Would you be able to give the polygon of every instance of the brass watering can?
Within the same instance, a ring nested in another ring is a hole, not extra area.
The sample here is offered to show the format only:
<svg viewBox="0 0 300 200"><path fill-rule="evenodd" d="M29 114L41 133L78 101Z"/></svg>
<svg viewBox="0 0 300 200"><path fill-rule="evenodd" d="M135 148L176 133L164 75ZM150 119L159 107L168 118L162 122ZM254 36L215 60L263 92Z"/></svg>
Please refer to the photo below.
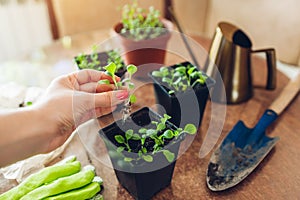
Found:
<svg viewBox="0 0 300 200"><path fill-rule="evenodd" d="M215 33L209 52L209 58L206 63L205 67L207 75L211 76L216 80L216 84L212 92L211 99L218 102L232 104L243 102L251 98L253 94L253 89L251 71L251 57L252 53L265 52L268 71L266 89L274 89L276 86L276 62L275 51L273 48L257 50L251 50L252 44L249 38L242 30L231 24L226 22L220 22L216 28Z"/></svg>

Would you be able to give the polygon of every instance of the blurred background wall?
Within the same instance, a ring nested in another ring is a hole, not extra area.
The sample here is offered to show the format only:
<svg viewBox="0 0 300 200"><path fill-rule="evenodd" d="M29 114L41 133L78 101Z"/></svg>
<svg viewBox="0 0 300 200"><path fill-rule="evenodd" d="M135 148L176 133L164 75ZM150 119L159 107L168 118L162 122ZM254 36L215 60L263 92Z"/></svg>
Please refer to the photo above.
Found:
<svg viewBox="0 0 300 200"><path fill-rule="evenodd" d="M249 36L253 43L253 48L275 47L277 52L278 59L286 63L294 65L300 65L300 11L300 1L296 0L254 0L250 1L230 0L172 0L175 12L184 29L187 33L200 35L211 38L219 21L228 21L243 29ZM0 36L0 61L14 58L32 50L37 47L51 43L53 40L53 20L48 14L50 4L52 7L52 16L55 16L58 37L99 29L110 29L114 24L120 20L121 16L120 8L125 4L131 2L131 0L0 0L0 23L1 27ZM164 12L164 0L139 0L139 4L146 9L150 4Z"/></svg>

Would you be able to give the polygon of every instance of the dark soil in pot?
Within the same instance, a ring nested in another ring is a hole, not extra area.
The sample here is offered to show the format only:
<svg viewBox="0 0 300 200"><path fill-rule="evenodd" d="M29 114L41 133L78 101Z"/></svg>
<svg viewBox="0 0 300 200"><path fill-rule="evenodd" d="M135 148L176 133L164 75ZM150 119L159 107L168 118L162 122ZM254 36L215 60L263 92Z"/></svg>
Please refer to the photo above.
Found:
<svg viewBox="0 0 300 200"><path fill-rule="evenodd" d="M150 73L149 74L150 78L153 80L156 99L156 102L164 108L166 113L172 117L170 121L174 124L179 127L184 127L187 123L191 123L198 127L201 125L201 124L205 109L209 93L209 89L214 86L215 82L212 78L208 77L205 84L203 85L197 83L193 88L189 88L183 92L176 92L172 94L168 94L170 90L173 90L167 83L163 82L161 78L155 77ZM188 62L184 62L179 64L167 67L173 69L179 66L186 66L192 64Z"/></svg>
<svg viewBox="0 0 300 200"><path fill-rule="evenodd" d="M129 143L133 152L124 151L120 153L117 153L117 149L120 145L115 139L115 135L120 134L125 135L125 130L132 129L136 131L142 127L147 128L152 128L151 121L160 119L161 118L158 114L146 107L134 112L131 116L131 120L124 122L121 120L115 122L99 131L101 137L103 138L109 153L110 158L116 174L117 178L122 186L136 199L149 199L161 190L169 185L171 181L181 141L184 139L185 135L181 135L177 138L166 142L167 145L163 148L175 153L175 157L174 161L170 163L163 154L162 152L158 152L153 155L150 153L153 157L153 162L147 162L142 159L137 161L129 162L124 162L124 157L128 157L137 158L138 156L139 142L135 142ZM147 138L145 143L148 152L152 152L154 143L150 138ZM166 122L167 129L178 129L171 122Z"/></svg>

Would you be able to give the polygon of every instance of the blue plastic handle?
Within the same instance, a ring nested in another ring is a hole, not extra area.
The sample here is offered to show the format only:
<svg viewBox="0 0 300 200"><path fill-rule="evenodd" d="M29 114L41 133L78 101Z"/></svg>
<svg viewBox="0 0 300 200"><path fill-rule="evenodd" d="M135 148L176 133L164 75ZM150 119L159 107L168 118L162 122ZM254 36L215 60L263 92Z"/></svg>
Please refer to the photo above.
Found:
<svg viewBox="0 0 300 200"><path fill-rule="evenodd" d="M270 124L271 124L277 119L278 115L277 113L272 110L268 109L269 110L266 110L256 125L252 131L249 137L248 136L247 144L252 146L254 144L258 142L260 138L264 135L265 131Z"/></svg>

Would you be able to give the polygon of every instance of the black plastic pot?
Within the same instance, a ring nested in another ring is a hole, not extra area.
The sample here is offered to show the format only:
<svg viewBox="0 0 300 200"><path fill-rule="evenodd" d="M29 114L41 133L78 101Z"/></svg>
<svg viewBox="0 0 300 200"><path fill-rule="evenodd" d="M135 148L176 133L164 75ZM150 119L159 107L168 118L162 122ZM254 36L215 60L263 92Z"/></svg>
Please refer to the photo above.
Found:
<svg viewBox="0 0 300 200"><path fill-rule="evenodd" d="M122 152L118 153L116 150L119 145L115 140L114 136L119 134L124 135L126 130L133 129L136 133L139 128L143 127L147 128L152 126L151 121L154 120L158 121L161 117L157 113L146 107L145 107L131 114L131 119L123 123L122 120L117 121L99 131L100 135L104 140L113 166L118 180L123 187L136 199L149 199L154 195L164 188L170 185L181 141L184 139L185 135L181 135L178 139L170 141L165 148L175 154L175 160L171 163L168 162L162 152L159 152L153 155L153 162L147 162L143 160L133 163L124 162L124 156L129 157L133 157L138 156L137 153ZM178 129L173 124L167 121L167 129Z"/></svg>
<svg viewBox="0 0 300 200"><path fill-rule="evenodd" d="M170 121L178 127L184 127L186 124L191 123L199 127L201 124L207 101L210 88L212 88L215 84L215 80L209 77L207 78L205 86L198 83L192 88L188 88L185 92L176 92L172 94L167 93L172 89L164 82L162 82L161 78L155 77L150 73L148 74L154 82L154 87L156 99L156 102L164 108L166 113L172 117ZM178 65L183 66L187 66L192 64L188 62L185 62L178 64L168 67L175 69Z"/></svg>
<svg viewBox="0 0 300 200"><path fill-rule="evenodd" d="M98 57L98 59L100 62L101 63L92 69L99 70L99 67L102 67L108 65L109 60L109 56L108 52L110 51L104 51L106 52L101 52L97 53ZM119 69L116 73L117 76L121 77L125 74L126 70L126 66L123 60L122 62L123 68ZM79 57L77 55L74 59L75 62L78 68L81 69L79 61L75 58ZM88 62L92 62L91 55L92 54L85 54L85 55L87 58Z"/></svg>

